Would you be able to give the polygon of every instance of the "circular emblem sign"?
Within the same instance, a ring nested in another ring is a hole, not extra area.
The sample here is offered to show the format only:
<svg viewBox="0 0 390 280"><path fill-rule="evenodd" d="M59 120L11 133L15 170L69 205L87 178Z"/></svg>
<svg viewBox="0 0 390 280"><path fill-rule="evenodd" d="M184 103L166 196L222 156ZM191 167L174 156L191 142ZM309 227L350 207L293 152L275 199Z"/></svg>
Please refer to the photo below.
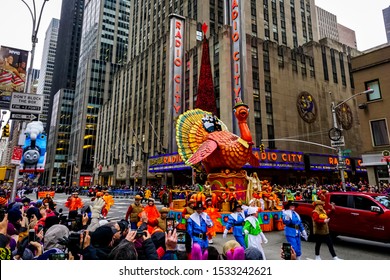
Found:
<svg viewBox="0 0 390 280"><path fill-rule="evenodd" d="M310 93L306 92L302 92L298 95L297 102L297 109L300 116L304 121L308 123L312 123L316 120L317 112L317 107L315 101L313 97Z"/></svg>
<svg viewBox="0 0 390 280"><path fill-rule="evenodd" d="M348 130L352 128L353 122L353 117L351 109L346 103L344 103L336 109L337 122L341 124L343 129L346 130Z"/></svg>

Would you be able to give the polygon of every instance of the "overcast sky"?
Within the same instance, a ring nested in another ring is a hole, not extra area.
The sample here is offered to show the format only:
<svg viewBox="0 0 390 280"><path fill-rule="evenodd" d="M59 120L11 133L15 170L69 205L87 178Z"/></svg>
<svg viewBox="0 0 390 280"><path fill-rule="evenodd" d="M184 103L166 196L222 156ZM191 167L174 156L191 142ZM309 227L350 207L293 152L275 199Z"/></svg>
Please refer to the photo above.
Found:
<svg viewBox="0 0 390 280"><path fill-rule="evenodd" d="M357 0L315 0L316 5L336 15L339 23L355 31L357 39L357 45L359 50L364 50L386 43L386 38L382 10L390 5L390 0L373 0L369 1ZM0 0L0 7L2 12L0 18L0 45L12 47L31 51L32 20L27 7L21 0ZM49 0L46 4L43 13L38 36L39 41L35 53L34 68L40 68L43 45L46 31L52 18L60 19L61 6L62 0ZM44 0L35 0L38 10L41 6ZM34 0L25 0L25 2L31 4ZM198 0L202 2L208 0Z"/></svg>

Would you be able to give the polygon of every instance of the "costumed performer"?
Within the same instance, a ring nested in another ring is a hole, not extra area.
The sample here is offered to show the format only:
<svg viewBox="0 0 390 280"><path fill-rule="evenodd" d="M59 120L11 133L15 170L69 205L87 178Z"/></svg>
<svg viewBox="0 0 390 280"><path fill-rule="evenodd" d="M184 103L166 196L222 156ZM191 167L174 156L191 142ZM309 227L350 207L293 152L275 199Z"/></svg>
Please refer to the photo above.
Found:
<svg viewBox="0 0 390 280"><path fill-rule="evenodd" d="M102 210L102 214L104 218L106 218L109 210L114 204L115 203L112 195L109 194L108 191L103 191L104 195L103 196L103 200L105 201L105 205Z"/></svg>
<svg viewBox="0 0 390 280"><path fill-rule="evenodd" d="M329 213L334 210L334 204L332 204L332 209L328 211L325 210L323 206L325 204L322 200L317 200L313 202L314 207L315 207L312 213L313 227L313 233L315 237L316 242L315 247L315 260L321 260L320 253L320 248L323 241L327 244L329 251L332 256L334 260L341 260L337 256L335 251L333 245L329 232L329 228L328 224L330 219L328 216Z"/></svg>
<svg viewBox="0 0 390 280"><path fill-rule="evenodd" d="M225 229L223 233L223 238L226 238L227 236L228 231L232 228L233 228L233 235L238 243L244 248L246 248L246 246L243 231L243 226L245 222L245 216L240 202L237 202L234 206L232 210L233 214L232 212L228 217L228 221L226 225Z"/></svg>
<svg viewBox="0 0 390 280"><path fill-rule="evenodd" d="M139 195L137 195L133 198L135 199L134 203L129 206L125 216L125 220L128 221L130 217L131 230L132 229L134 230L138 228L138 223L140 220L139 214L144 210L144 209L141 203L142 197Z"/></svg>
<svg viewBox="0 0 390 280"><path fill-rule="evenodd" d="M211 219L207 214L207 213L202 212L204 211L204 207L201 201L197 201L195 208L196 212L191 215L187 222L187 231L190 236L191 236L193 243L197 243L202 247L200 248L204 249L208 248L207 229L213 226L212 220Z"/></svg>
<svg viewBox="0 0 390 280"><path fill-rule="evenodd" d="M283 211L283 217L282 215L283 222L286 226L284 230L287 242L289 242L295 251L298 260L300 259L302 254L301 247L301 235L306 241L308 238L307 234L303 226L301 219L299 215L295 210L296 207L298 207L298 204L292 201L288 201Z"/></svg>
<svg viewBox="0 0 390 280"><path fill-rule="evenodd" d="M78 196L78 192L73 192L71 196L69 197L65 203L65 207L66 207L71 211L77 210L82 208L84 204L83 203L82 199L79 197Z"/></svg>
<svg viewBox="0 0 390 280"><path fill-rule="evenodd" d="M248 210L248 216L245 220L243 231L245 235L245 240L246 248L253 247L257 248L262 254L263 255L263 259L266 260L265 254L262 245L263 241L265 245L268 241L261 229L260 222L258 218L258 208L256 207L249 207Z"/></svg>
<svg viewBox="0 0 390 280"><path fill-rule="evenodd" d="M148 221L147 224L148 230L150 234L152 233L154 228L155 220L160 217L160 213L154 203L155 201L154 199L150 197L148 200L148 205L144 207L144 211L147 216ZM139 213L142 214L142 213L143 212Z"/></svg>
<svg viewBox="0 0 390 280"><path fill-rule="evenodd" d="M206 200L206 209L205 211L210 218L211 218L213 225L212 227L208 227L207 230L207 235L209 244L213 244L213 237L217 236L216 235L216 227L218 222L217 219L222 217L218 211L218 209L213 206L211 197L208 197Z"/></svg>

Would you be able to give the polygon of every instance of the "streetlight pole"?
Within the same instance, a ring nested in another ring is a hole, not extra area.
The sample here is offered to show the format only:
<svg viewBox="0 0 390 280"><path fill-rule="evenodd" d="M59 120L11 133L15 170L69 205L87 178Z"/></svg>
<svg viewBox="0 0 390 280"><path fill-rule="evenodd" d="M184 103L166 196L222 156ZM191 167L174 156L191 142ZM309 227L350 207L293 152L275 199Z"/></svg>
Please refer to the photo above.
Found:
<svg viewBox="0 0 390 280"><path fill-rule="evenodd" d="M336 109L338 108L345 103L353 98L355 98L360 95L365 94L370 94L374 92L374 90L372 89L368 89L368 90L355 94L346 99L339 103L340 104L335 105L335 102L332 101L331 106L332 117L333 125L334 128L340 130L341 132L343 127L339 128L336 115ZM342 166L340 163L343 162L342 153L342 148L338 146L338 161L342 168L339 168L342 185L343 190L346 191L345 180L344 171L344 167L342 163Z"/></svg>
<svg viewBox="0 0 390 280"><path fill-rule="evenodd" d="M32 20L32 35L31 37L32 45L30 63L30 67L28 68L25 87L24 92L27 93L30 91L30 87L31 83L33 65L34 61L36 44L38 43L38 32L43 11L45 4L50 0L43 0L43 1L38 17L37 16L37 11L35 3L35 0L33 0L33 8L30 7L25 1L26 0L21 0L27 7L29 10Z"/></svg>
<svg viewBox="0 0 390 280"><path fill-rule="evenodd" d="M36 44L38 41L38 32L43 11L45 4L50 0L43 0L43 2L38 15L37 14L37 9L35 4L35 0L32 3L33 7L31 8L29 4L24 1L26 0L21 0L27 7L30 13L32 20L32 38L31 36L32 45L30 63L30 67L28 68L25 86L24 93L28 93L30 91L30 87L32 75L32 71L34 60ZM18 180L19 174L20 166L21 165L17 164L15 170L14 180L10 198L11 202L15 201ZM25 126L25 123L22 123L22 130ZM23 144L17 143L21 146Z"/></svg>

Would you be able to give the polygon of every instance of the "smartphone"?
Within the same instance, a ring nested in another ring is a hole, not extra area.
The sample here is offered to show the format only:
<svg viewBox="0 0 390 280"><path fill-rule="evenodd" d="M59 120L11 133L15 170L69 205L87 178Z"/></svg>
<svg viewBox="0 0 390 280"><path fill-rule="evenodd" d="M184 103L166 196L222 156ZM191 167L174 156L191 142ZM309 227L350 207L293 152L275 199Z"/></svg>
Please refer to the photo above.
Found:
<svg viewBox="0 0 390 280"><path fill-rule="evenodd" d="M180 244L186 244L186 232L184 231L177 231L177 243Z"/></svg>
<svg viewBox="0 0 390 280"><path fill-rule="evenodd" d="M284 259L287 260L291 260L291 244L289 243L284 243L282 244L282 248L284 255Z"/></svg>
<svg viewBox="0 0 390 280"><path fill-rule="evenodd" d="M32 230L29 230L28 237L28 242L35 241L36 241L36 233L34 229L30 229Z"/></svg>
<svg viewBox="0 0 390 280"><path fill-rule="evenodd" d="M49 256L49 260L67 260L69 255L66 253L54 253L50 255Z"/></svg>
<svg viewBox="0 0 390 280"><path fill-rule="evenodd" d="M173 231L175 228L175 219L173 218L166 218L166 232Z"/></svg>

